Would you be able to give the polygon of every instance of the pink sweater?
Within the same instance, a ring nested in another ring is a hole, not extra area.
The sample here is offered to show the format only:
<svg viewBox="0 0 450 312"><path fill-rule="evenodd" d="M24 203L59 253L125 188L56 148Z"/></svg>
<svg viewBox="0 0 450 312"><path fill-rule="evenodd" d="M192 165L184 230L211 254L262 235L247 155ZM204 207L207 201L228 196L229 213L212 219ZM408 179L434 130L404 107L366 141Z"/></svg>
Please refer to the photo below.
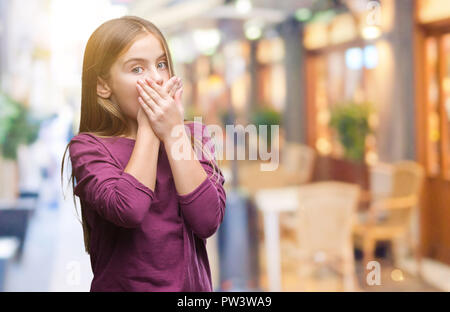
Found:
<svg viewBox="0 0 450 312"><path fill-rule="evenodd" d="M177 193L166 152L162 142L160 145L155 190L151 190L130 174L124 171L133 150L135 140L121 137L102 138L86 133L81 133L72 138L69 151L76 182L75 193L80 199L83 213L90 228L91 264L94 276L91 286L91 291L212 291L211 275L206 248L206 239L215 233L224 217L226 195L223 185L225 181L215 161L216 168L219 172L219 179L216 183L217 176L212 176L213 170L206 155L199 159L208 176L201 184L189 194L181 195ZM210 136L204 134L203 143L209 145ZM184 126L193 134L193 123ZM214 154L214 147L210 147L210 152Z"/></svg>

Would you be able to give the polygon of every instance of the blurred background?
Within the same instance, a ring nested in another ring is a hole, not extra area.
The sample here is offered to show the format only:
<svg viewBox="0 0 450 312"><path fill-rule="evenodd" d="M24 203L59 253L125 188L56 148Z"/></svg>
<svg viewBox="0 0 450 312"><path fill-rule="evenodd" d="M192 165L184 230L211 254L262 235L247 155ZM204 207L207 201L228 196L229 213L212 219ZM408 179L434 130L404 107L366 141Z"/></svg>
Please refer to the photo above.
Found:
<svg viewBox="0 0 450 312"><path fill-rule="evenodd" d="M177 75L184 81L184 101L187 120L202 115L202 122L213 125L280 125L279 137L260 136L260 140L280 161L275 171L260 171L260 165L269 162L263 157L242 160L224 159L219 163L226 178L227 206L223 224L207 243L214 289L220 291L450 291L450 163L450 2L443 0L380 1L345 0L0 0L0 291L89 291L92 274L89 257L84 251L82 232L68 182L70 166L66 158L64 179L61 187L61 163L65 146L77 132L80 111L82 62L85 45L91 33L105 20L126 15L138 15L151 21L161 29L169 43ZM252 141L236 147L248 156Z"/></svg>

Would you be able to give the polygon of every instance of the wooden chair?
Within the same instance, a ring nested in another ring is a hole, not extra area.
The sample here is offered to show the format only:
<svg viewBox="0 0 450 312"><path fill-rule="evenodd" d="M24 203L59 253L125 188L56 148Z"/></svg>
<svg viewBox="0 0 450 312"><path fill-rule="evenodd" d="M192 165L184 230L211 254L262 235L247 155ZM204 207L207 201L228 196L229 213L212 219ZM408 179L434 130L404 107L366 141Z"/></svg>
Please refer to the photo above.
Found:
<svg viewBox="0 0 450 312"><path fill-rule="evenodd" d="M305 145L294 143L286 143L281 157L281 161L278 165L277 169L272 171L265 171L261 170L262 161L240 161L238 167L239 175L238 180L242 188L252 194L261 189L274 188L287 186L298 185L310 181L312 177L316 155L315 150Z"/></svg>
<svg viewBox="0 0 450 312"><path fill-rule="evenodd" d="M413 242L411 232L411 218L418 213L417 207L424 178L424 171L421 165L412 161L403 161L390 165L384 164L376 165L371 168L371 188L372 198L370 203L368 212L364 215L360 216L359 220L354 227L355 242L362 248L364 254L363 263L365 264L374 259L374 253L377 241L390 241L394 258L394 265L398 264L399 256L399 249L402 238L406 238L409 242L410 247L415 255L420 273L420 254L418 248L418 242Z"/></svg>
<svg viewBox="0 0 450 312"><path fill-rule="evenodd" d="M342 274L344 290L353 291L357 289L357 283L353 252L352 229L355 219L360 190L359 186L347 183L330 181L331 182L318 182L299 186L299 206L295 217L297 225L296 230L297 237L295 243L282 242L283 256L297 259L296 265L301 283L305 285L311 270L319 265L327 265Z"/></svg>
<svg viewBox="0 0 450 312"><path fill-rule="evenodd" d="M238 181L241 188L247 192L252 198L259 190L266 189L280 188L298 185L308 182L311 180L315 163L316 153L314 149L306 145L295 143L285 143L283 149L281 157L281 161L277 169L273 171L261 171L261 161L239 161L238 168ZM295 220L291 213L280 213L281 237L295 237ZM258 218L258 223L261 229L263 226L262 218ZM260 240L263 240L263 233L260 233Z"/></svg>
<svg viewBox="0 0 450 312"><path fill-rule="evenodd" d="M311 181L316 157L316 153L314 149L306 145L295 143L286 143L282 152L281 162L286 173L289 177L289 183L296 184L301 184L306 183Z"/></svg>
<svg viewBox="0 0 450 312"><path fill-rule="evenodd" d="M314 149L306 145L295 143L285 143L281 159L282 167L286 175L286 182L293 185L301 185L310 182L312 179L313 172L316 159L316 153ZM292 213L281 213L280 217L281 237L295 237L295 232L297 225Z"/></svg>
<svg viewBox="0 0 450 312"><path fill-rule="evenodd" d="M272 171L263 171L261 168L262 161L240 161L238 166L238 176L239 186L248 193L252 196L259 190L263 189L283 187L290 185L287 181L289 176L286 173L281 164L279 164L277 169Z"/></svg>

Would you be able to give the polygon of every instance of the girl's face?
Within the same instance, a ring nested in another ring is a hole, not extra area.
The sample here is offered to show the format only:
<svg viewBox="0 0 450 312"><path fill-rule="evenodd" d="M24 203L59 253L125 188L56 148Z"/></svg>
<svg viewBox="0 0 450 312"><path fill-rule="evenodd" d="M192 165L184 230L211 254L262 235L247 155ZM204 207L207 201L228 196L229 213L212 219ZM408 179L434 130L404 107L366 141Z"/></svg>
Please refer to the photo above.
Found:
<svg viewBox="0 0 450 312"><path fill-rule="evenodd" d="M102 97L108 98L120 107L123 113L129 118L136 119L137 114L140 106L138 100L139 95L136 86L139 79L149 78L162 86L170 77L167 59L161 42L152 34L143 34L138 37L126 52L121 55L114 63L111 68L109 81L106 84L100 77L97 87L97 94Z"/></svg>

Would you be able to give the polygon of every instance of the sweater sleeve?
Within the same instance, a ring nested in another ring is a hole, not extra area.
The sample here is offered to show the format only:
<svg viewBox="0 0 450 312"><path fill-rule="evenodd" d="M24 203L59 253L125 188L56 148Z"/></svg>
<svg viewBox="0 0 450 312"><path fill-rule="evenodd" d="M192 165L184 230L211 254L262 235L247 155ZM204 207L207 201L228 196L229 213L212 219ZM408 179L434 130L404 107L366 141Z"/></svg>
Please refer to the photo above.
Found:
<svg viewBox="0 0 450 312"><path fill-rule="evenodd" d="M118 226L129 228L133 228L140 225L154 198L154 192L135 178L133 175L123 171L111 155L109 151L103 143L87 134L80 134L73 138L69 148L71 161L74 174L77 183L74 190L74 194L87 203L102 217Z"/></svg>
<svg viewBox="0 0 450 312"><path fill-rule="evenodd" d="M208 134L204 132L202 141L204 149L208 149L211 159L203 152L199 160L202 166L207 174L207 178L191 192L183 195L177 194L178 199L184 219L189 225L193 232L199 237L205 239L213 235L216 231L223 220L225 210L226 194L223 185L225 181L224 177L216 162L216 158L214 157L215 149L213 142ZM214 165L216 172L213 172ZM202 125L203 129L206 126Z"/></svg>

